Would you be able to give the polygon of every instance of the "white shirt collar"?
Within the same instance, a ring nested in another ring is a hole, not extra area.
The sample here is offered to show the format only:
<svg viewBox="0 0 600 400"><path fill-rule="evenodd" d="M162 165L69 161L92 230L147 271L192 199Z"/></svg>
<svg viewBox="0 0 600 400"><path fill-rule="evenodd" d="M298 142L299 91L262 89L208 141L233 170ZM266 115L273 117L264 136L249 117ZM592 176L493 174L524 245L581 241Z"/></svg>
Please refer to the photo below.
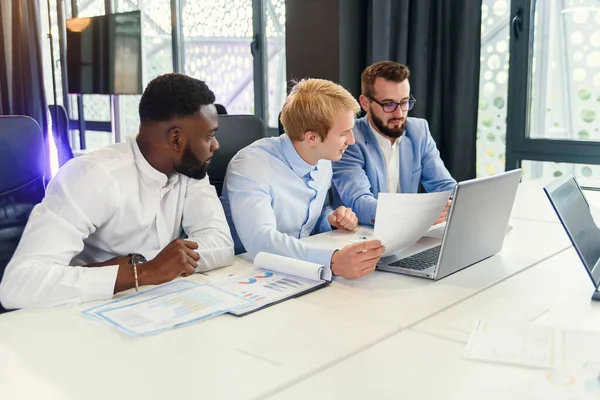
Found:
<svg viewBox="0 0 600 400"><path fill-rule="evenodd" d="M369 122L369 126L376 140L380 147L390 148L394 150L395 150L402 139L404 135L400 136L399 138L395 139L394 143L392 144L388 138L384 136L375 129L372 125L370 121Z"/></svg>
<svg viewBox="0 0 600 400"><path fill-rule="evenodd" d="M131 143L134 157L134 161L142 177L148 181L155 182L162 188L168 186L172 186L179 180L179 173L174 174L170 177L152 167L143 155L137 143L136 138L131 138Z"/></svg>

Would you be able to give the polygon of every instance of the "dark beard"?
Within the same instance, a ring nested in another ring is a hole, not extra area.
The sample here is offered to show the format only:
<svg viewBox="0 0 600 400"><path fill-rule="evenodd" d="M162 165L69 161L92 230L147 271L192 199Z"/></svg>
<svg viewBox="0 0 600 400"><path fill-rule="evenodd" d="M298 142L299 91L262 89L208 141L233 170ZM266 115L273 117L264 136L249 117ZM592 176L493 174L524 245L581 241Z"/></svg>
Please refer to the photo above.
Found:
<svg viewBox="0 0 600 400"><path fill-rule="evenodd" d="M375 116L371 110L371 116L373 123L379 132L388 137L393 138L398 138L402 136L405 130L406 124L406 118L401 125L393 129L389 128L384 124L382 120Z"/></svg>
<svg viewBox="0 0 600 400"><path fill-rule="evenodd" d="M203 162L194 156L189 145L185 148L182 159L180 164L174 168L177 172L190 178L198 180L202 179L206 176L208 167L208 162Z"/></svg>

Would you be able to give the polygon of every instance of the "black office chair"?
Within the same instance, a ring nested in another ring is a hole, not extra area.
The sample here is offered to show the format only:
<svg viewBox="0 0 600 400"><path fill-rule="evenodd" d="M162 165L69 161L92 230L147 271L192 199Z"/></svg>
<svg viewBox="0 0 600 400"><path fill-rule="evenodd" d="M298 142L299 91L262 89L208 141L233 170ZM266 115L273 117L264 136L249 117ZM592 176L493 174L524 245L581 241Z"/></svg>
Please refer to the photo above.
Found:
<svg viewBox="0 0 600 400"><path fill-rule="evenodd" d="M44 178L46 159L46 147L40 127L34 119L26 116L0 116L0 171L4 171L0 180L0 282L4 273L6 266L12 257L19 242L32 209L37 204L43 199L45 193ZM0 305L0 314L3 311Z"/></svg>
<svg viewBox="0 0 600 400"><path fill-rule="evenodd" d="M227 115L228 113L226 109L223 105L216 103L214 104L218 115Z"/></svg>
<svg viewBox="0 0 600 400"><path fill-rule="evenodd" d="M51 117L54 142L56 146L59 164L60 167L73 158L73 154L68 135L69 129L68 123L69 123L67 114L65 108L60 105L49 105L48 107Z"/></svg>
<svg viewBox="0 0 600 400"><path fill-rule="evenodd" d="M219 117L219 128L217 132L217 138L220 144L220 148L213 157L208 169L208 173L210 182L216 189L218 195L221 195L223 183L227 167L232 157L241 149L259 139L267 137L265 125L262 120L253 115L224 115Z"/></svg>

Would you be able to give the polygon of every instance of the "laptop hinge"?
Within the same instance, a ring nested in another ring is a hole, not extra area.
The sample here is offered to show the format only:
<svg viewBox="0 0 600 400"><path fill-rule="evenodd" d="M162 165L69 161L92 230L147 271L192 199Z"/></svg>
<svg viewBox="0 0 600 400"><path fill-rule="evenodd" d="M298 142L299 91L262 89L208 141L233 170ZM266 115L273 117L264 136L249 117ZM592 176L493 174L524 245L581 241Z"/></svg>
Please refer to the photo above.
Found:
<svg viewBox="0 0 600 400"><path fill-rule="evenodd" d="M592 300L599 301L600 301L600 287L597 287L595 291L592 296Z"/></svg>

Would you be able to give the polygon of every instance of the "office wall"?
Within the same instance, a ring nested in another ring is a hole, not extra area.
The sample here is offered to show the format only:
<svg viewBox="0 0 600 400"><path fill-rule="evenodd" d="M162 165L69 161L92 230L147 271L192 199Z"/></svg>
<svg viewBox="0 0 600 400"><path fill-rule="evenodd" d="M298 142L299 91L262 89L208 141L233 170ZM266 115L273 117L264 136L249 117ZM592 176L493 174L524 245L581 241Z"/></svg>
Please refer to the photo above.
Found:
<svg viewBox="0 0 600 400"><path fill-rule="evenodd" d="M366 53L365 49L366 27L360 23L362 13L366 13L367 7L365 0L286 0L286 67L288 80L308 77L328 79L340 83L356 96L360 95L360 74L365 65Z"/></svg>

